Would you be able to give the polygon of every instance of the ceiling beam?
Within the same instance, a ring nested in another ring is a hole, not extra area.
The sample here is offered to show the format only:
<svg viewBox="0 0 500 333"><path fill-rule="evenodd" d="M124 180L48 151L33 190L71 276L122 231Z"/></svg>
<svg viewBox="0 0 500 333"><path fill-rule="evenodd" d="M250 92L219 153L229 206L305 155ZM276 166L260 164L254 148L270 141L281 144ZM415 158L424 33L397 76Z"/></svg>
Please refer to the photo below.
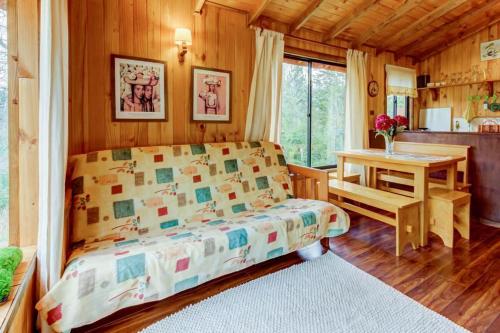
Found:
<svg viewBox="0 0 500 333"><path fill-rule="evenodd" d="M271 1L272 0L261 0L259 4L257 6L253 11L249 13L250 18L248 24L250 25L254 23L260 16L263 12L267 6Z"/></svg>
<svg viewBox="0 0 500 333"><path fill-rule="evenodd" d="M450 11L463 4L469 0L449 0L444 3L420 18L401 30L397 33L385 39L378 48L384 49L398 41L405 40L406 37L411 39L418 34L414 33L421 31L426 27L433 21L444 15Z"/></svg>
<svg viewBox="0 0 500 333"><path fill-rule="evenodd" d="M323 38L323 42L326 42L336 37L344 31L357 19L363 15L379 2L379 0L366 0L356 8L348 15L343 18L331 28L329 32L325 34L325 37Z"/></svg>
<svg viewBox="0 0 500 333"><path fill-rule="evenodd" d="M195 14L201 14L202 9L206 1L207 0L195 0L195 4L194 11Z"/></svg>
<svg viewBox="0 0 500 333"><path fill-rule="evenodd" d="M498 0L486 0L486 2L481 6L468 11L459 18L436 28L417 39L398 48L395 52L396 54L401 55L412 54L424 45L429 41L431 42L431 46L424 49L427 50L437 47L441 48L444 40L445 43L450 39L446 38L450 35L456 38L460 38L465 34L469 34L468 30L475 26L474 23L484 21L483 27L488 26L493 19L495 19L495 13L490 11L494 6L498 4ZM472 24L468 24L467 21L472 22ZM500 15L497 9L497 15Z"/></svg>
<svg viewBox="0 0 500 333"><path fill-rule="evenodd" d="M299 16L290 26L289 33L291 33L301 28L309 19L315 12L319 7L325 0L315 0L311 2L311 3Z"/></svg>
<svg viewBox="0 0 500 333"><path fill-rule="evenodd" d="M398 7L394 12L385 19L365 33L352 42L352 48L358 48L375 35L381 32L389 26L405 15L410 11L425 1L423 0L406 0L402 5Z"/></svg>

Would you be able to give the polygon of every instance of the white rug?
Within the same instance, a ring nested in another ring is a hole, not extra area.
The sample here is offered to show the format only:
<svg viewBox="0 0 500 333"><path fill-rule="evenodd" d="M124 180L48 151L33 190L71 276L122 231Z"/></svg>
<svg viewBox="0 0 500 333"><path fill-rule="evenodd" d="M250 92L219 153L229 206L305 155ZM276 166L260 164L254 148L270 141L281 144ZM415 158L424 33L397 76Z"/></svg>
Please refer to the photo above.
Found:
<svg viewBox="0 0 500 333"><path fill-rule="evenodd" d="M257 279L223 292L184 309L150 326L141 332L149 333L236 332L380 332L386 333L393 332L423 333L468 332L451 321L416 302L398 291L329 252L320 258L297 265Z"/></svg>

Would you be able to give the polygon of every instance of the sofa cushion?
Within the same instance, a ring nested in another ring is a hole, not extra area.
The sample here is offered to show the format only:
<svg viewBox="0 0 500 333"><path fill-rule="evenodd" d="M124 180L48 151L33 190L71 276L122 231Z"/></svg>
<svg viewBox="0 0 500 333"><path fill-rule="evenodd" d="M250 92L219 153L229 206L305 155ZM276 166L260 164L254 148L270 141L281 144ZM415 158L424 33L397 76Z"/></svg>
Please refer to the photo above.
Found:
<svg viewBox="0 0 500 333"><path fill-rule="evenodd" d="M292 191L286 163L280 146L267 142L241 142L239 143L218 143L195 145L179 145L108 150L73 156L69 161L74 168L72 176L73 204L72 242L95 241L111 237L116 238L131 232L137 235L155 234L173 228L214 218L223 219L250 209L266 207L291 197Z"/></svg>
<svg viewBox="0 0 500 333"><path fill-rule="evenodd" d="M196 221L168 228L158 235L138 235L130 232L117 239L112 237L93 243L87 243L73 252L63 277L36 306L42 316L54 330L61 331L93 322L122 308L164 298L222 275L237 271L252 265L293 251L308 245L325 236L333 236L346 232L349 226L349 217L343 210L326 202L297 199L288 199L267 208L250 209L239 213L230 218L212 218L205 221ZM55 310L58 315L52 317Z"/></svg>

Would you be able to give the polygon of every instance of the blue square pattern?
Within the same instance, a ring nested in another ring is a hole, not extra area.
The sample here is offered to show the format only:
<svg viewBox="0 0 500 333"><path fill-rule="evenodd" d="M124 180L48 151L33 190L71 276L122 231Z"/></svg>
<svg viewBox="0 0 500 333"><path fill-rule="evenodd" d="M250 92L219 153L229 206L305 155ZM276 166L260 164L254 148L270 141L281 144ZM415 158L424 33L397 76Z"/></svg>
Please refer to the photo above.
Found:
<svg viewBox="0 0 500 333"><path fill-rule="evenodd" d="M224 161L225 169L226 173L231 173L239 171L238 170L238 166L237 161L236 159L232 159L230 160L226 160Z"/></svg>
<svg viewBox="0 0 500 333"><path fill-rule="evenodd" d="M114 215L116 219L133 216L135 215L134 203L133 199L128 199L130 200L126 200L113 202L113 205Z"/></svg>
<svg viewBox="0 0 500 333"><path fill-rule="evenodd" d="M177 293L194 287L198 285L198 280L199 280L198 276L194 276L187 279L182 280L176 283L174 287L175 292Z"/></svg>
<svg viewBox="0 0 500 333"><path fill-rule="evenodd" d="M236 214L237 213L238 213L242 212L247 211L246 206L244 203L240 203L240 204L233 205L232 208L232 212Z"/></svg>
<svg viewBox="0 0 500 333"><path fill-rule="evenodd" d="M269 188L269 184L267 176L263 176L261 177L257 177L256 180L256 184L258 189L260 190Z"/></svg>
<svg viewBox="0 0 500 333"><path fill-rule="evenodd" d="M121 149L116 149L112 150L112 159L113 161L126 160L131 160L132 158L132 153L130 148L125 148Z"/></svg>
<svg viewBox="0 0 500 333"><path fill-rule="evenodd" d="M123 258L116 261L117 265L117 283L121 283L130 279L139 277L145 275L145 253L139 254Z"/></svg>
<svg viewBox="0 0 500 333"><path fill-rule="evenodd" d="M316 216L314 213L314 212L309 211L307 212L300 213L300 215L302 219L304 227L305 227L316 224Z"/></svg>
<svg viewBox="0 0 500 333"><path fill-rule="evenodd" d="M247 245L248 241L248 235L246 230L244 229L238 229L227 232L226 235L228 238L229 244L229 248L230 250L241 247Z"/></svg>
<svg viewBox="0 0 500 333"><path fill-rule="evenodd" d="M204 145L202 144L194 144L190 145L192 155L195 155L206 154L206 150Z"/></svg>
<svg viewBox="0 0 500 333"><path fill-rule="evenodd" d="M211 201L212 199L210 187L203 187L205 188L200 188L195 190L196 198L198 203L202 203L204 202Z"/></svg>
<svg viewBox="0 0 500 333"><path fill-rule="evenodd" d="M267 255L267 259L269 259L277 257L283 255L284 251L283 247L279 247L279 248L274 249L268 252Z"/></svg>
<svg viewBox="0 0 500 333"><path fill-rule="evenodd" d="M161 168L155 170L156 172L156 176L157 182L158 184L167 183L173 182L173 169L171 168Z"/></svg>
<svg viewBox="0 0 500 333"><path fill-rule="evenodd" d="M162 222L160 224L160 228L162 229L166 229L180 225L179 224L178 218L173 220Z"/></svg>

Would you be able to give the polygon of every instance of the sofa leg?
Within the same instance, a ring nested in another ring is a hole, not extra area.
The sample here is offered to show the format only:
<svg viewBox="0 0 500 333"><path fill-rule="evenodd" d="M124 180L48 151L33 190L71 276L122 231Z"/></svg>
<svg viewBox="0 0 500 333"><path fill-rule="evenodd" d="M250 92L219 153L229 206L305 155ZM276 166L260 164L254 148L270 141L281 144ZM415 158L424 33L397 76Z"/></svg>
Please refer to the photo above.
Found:
<svg viewBox="0 0 500 333"><path fill-rule="evenodd" d="M330 250L330 239L329 237L325 237L320 240L320 242L323 248L327 250L327 251Z"/></svg>

